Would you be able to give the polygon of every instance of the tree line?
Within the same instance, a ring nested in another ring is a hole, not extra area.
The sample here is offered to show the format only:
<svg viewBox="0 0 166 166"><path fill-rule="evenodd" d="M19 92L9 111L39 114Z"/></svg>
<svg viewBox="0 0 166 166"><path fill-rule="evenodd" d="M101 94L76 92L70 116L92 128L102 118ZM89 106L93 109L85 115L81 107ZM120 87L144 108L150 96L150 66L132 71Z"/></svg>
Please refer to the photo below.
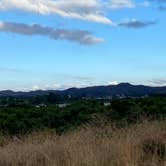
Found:
<svg viewBox="0 0 166 166"><path fill-rule="evenodd" d="M137 120L143 116L153 119L165 119L166 115L166 97L159 96L142 98L132 98L118 99L112 100L110 105L106 106L104 104L105 101L101 100L79 99L75 100L66 98L68 103L70 99L70 105L61 108L57 104L63 101L57 98L56 97L49 95L37 98L21 99L9 98L5 100L0 98L0 103L7 104L7 106L0 106L0 132L7 134L14 135L24 134L29 133L35 131L51 129L56 130L56 132L60 134L69 130L79 127L80 125L93 122L94 117L101 118L117 123L127 122L129 124L135 123ZM47 103L47 107L36 107L36 104L41 104L41 98L43 102Z"/></svg>

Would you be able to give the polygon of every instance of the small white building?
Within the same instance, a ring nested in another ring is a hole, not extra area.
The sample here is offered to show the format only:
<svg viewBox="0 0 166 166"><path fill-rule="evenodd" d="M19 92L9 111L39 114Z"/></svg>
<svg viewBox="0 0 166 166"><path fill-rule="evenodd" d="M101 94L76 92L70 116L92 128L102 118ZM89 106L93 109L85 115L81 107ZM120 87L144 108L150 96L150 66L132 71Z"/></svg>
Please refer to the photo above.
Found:
<svg viewBox="0 0 166 166"><path fill-rule="evenodd" d="M69 104L64 103L62 104L58 104L59 109L60 108L64 108L68 106Z"/></svg>
<svg viewBox="0 0 166 166"><path fill-rule="evenodd" d="M109 102L105 103L104 102L104 106L110 106L112 104Z"/></svg>
<svg viewBox="0 0 166 166"><path fill-rule="evenodd" d="M47 105L43 103L40 104L35 106L36 108L47 107Z"/></svg>

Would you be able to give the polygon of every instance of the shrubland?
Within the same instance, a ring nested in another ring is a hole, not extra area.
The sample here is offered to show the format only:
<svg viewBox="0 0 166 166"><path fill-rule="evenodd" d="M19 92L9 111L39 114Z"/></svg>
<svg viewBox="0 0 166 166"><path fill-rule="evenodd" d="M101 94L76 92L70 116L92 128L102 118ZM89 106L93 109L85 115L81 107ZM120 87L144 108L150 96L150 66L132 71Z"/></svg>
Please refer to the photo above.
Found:
<svg viewBox="0 0 166 166"><path fill-rule="evenodd" d="M78 100L69 104L65 107L59 107L54 102L43 107L36 107L35 105L24 103L13 103L7 106L0 106L0 166L166 166L166 97L148 97L146 98L129 98L112 100L110 105L105 106L103 101L93 100Z"/></svg>
<svg viewBox="0 0 166 166"><path fill-rule="evenodd" d="M53 131L34 132L29 135L26 135L18 137L14 136L12 137L6 136L0 137L0 165L3 166L166 166L166 122L162 121L148 121L144 120L131 126L121 127L117 127L113 124L111 122L107 123L101 121L99 122L95 122L99 125L84 125L74 130L61 135L57 134Z"/></svg>

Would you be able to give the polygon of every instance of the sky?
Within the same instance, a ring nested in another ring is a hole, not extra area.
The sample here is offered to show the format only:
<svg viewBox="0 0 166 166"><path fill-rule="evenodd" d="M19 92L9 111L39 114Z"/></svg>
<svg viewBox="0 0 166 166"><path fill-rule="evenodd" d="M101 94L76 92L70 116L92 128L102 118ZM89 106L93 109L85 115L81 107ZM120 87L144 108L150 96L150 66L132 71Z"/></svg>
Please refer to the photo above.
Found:
<svg viewBox="0 0 166 166"><path fill-rule="evenodd" d="M99 85L108 85L117 84L123 82L128 82L134 84L143 84L153 86L166 86L166 0L0 0L0 90L5 90L9 89L17 91L25 91L43 89L66 89L72 87L83 87Z"/></svg>

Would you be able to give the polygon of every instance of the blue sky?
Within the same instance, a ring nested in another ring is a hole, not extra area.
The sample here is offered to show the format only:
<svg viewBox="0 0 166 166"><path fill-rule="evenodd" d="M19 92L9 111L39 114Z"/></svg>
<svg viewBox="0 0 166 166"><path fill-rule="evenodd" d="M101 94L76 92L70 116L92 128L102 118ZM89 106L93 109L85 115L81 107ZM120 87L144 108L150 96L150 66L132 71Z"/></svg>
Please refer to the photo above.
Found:
<svg viewBox="0 0 166 166"><path fill-rule="evenodd" d="M166 39L165 35L166 21L166 0L153 0L149 1L143 0L84 0L80 1L76 0L0 0L0 77L0 90L10 89L15 90L57 89L63 89L75 86L78 87L115 84L122 82L128 82L136 84L145 84L159 86L166 85Z"/></svg>

